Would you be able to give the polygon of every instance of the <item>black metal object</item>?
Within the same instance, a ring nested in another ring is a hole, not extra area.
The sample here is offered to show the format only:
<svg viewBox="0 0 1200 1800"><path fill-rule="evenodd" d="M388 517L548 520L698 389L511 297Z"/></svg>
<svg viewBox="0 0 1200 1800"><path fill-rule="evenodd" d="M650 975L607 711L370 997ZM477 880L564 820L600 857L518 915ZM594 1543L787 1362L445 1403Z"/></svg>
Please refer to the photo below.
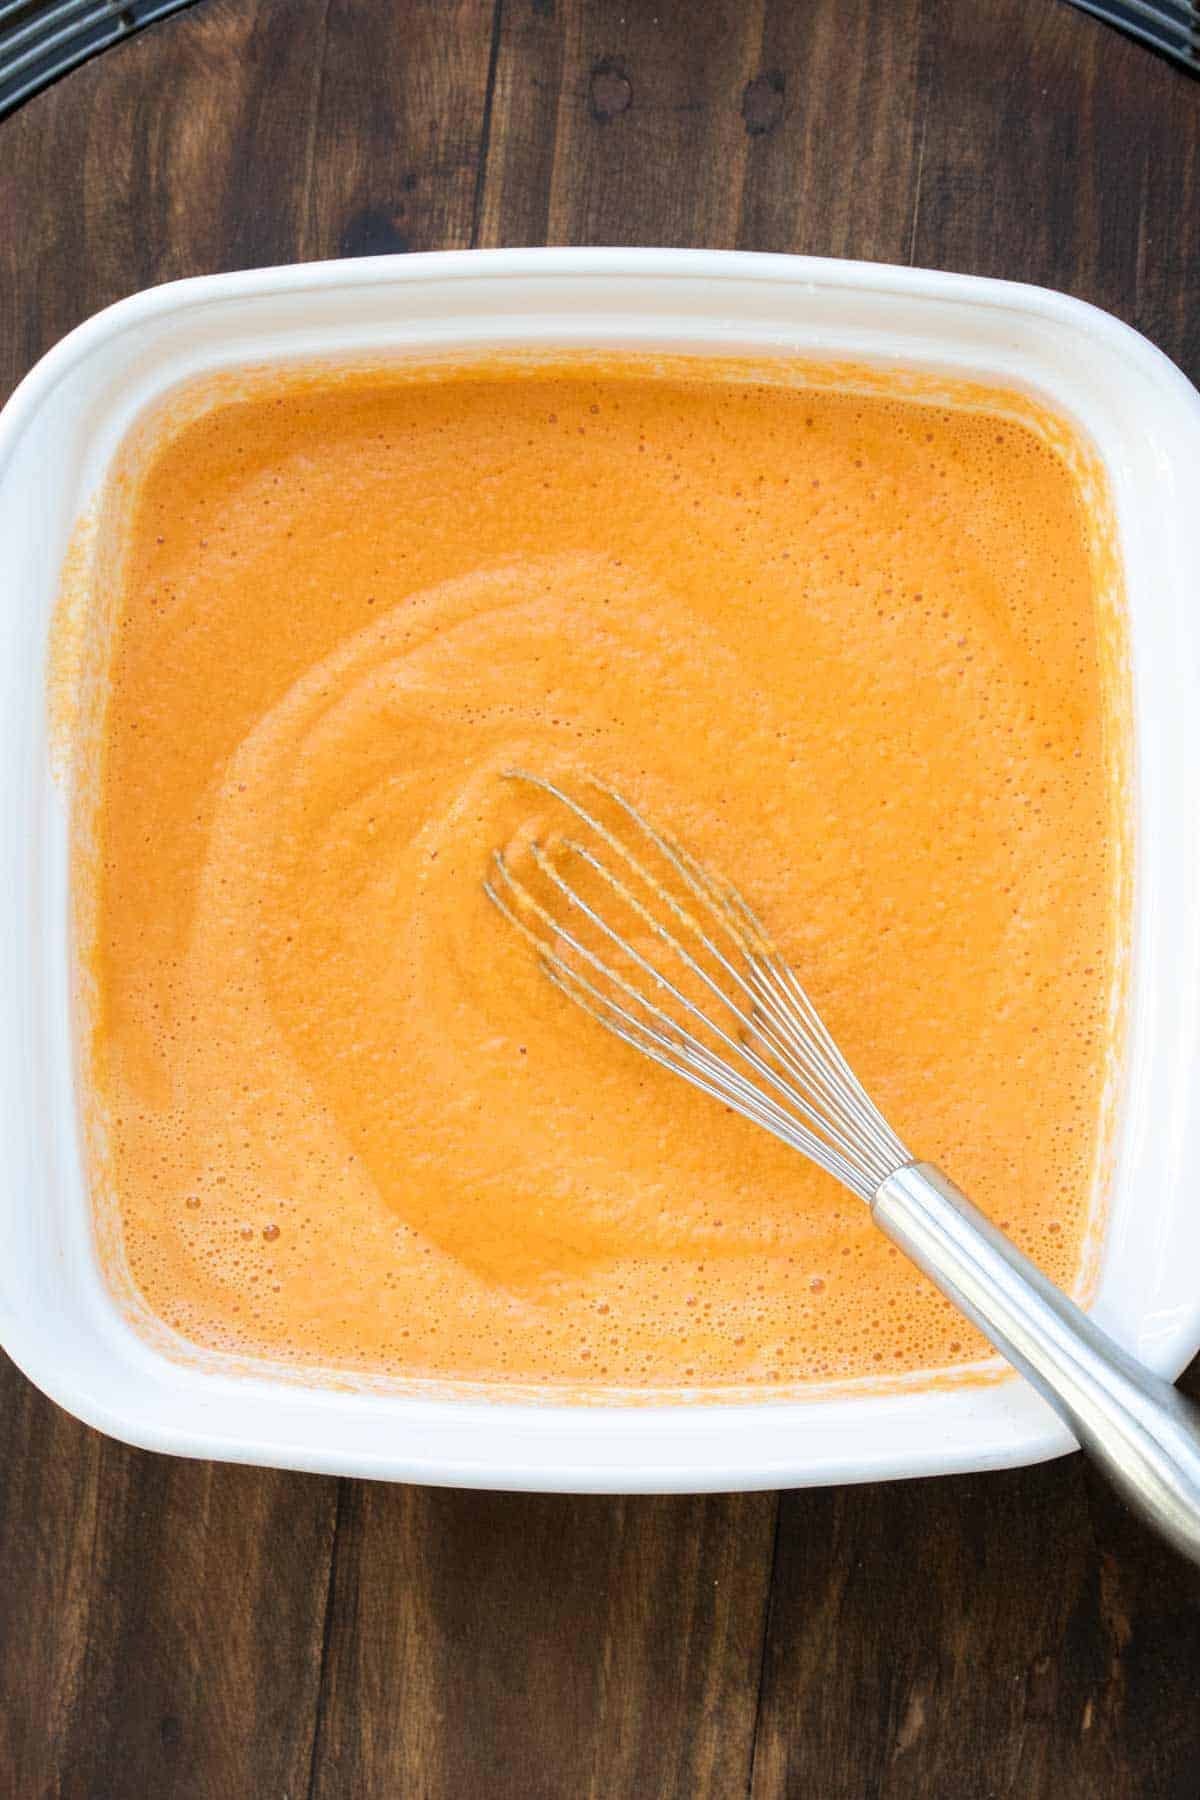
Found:
<svg viewBox="0 0 1200 1800"><path fill-rule="evenodd" d="M94 53L129 36L154 21L196 3L196 0L0 0L0 117Z"/></svg>
<svg viewBox="0 0 1200 1800"><path fill-rule="evenodd" d="M1111 25L1178 62L1193 73L1200 74L1200 7L1191 0L1070 0L1071 4Z"/></svg>

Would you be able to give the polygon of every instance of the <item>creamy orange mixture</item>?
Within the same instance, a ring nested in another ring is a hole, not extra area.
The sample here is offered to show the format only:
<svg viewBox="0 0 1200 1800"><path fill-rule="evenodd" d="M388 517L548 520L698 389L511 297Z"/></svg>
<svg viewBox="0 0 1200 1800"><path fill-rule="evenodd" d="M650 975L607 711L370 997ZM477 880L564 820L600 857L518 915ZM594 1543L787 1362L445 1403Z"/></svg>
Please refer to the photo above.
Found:
<svg viewBox="0 0 1200 1800"><path fill-rule="evenodd" d="M865 1207L781 1145L612 1039L555 993L482 895L487 857L537 811L536 798L498 777L514 764L554 776L596 770L738 882L776 933L864 1080L916 1153L936 1159L1062 1283L1077 1276L1096 1164L1116 949L1113 823L1089 518L1072 471L1032 428L1000 413L753 380L753 371L629 360L285 378L163 431L129 501L108 683L92 926L82 948L93 991L88 1060L111 1184L129 1273L154 1314L203 1346L361 1372L622 1388L782 1383L952 1365L978 1357L981 1342L874 1230Z"/></svg>

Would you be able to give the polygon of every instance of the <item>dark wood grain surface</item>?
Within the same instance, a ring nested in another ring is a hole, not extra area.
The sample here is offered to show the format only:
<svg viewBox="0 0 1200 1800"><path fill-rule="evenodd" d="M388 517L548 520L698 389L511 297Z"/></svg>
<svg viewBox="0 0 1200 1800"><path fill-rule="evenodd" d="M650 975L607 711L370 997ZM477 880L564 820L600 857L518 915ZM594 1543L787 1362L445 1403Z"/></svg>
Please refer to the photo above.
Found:
<svg viewBox="0 0 1200 1800"><path fill-rule="evenodd" d="M831 1491L681 1499L571 1499L425 1491L168 1460L105 1441L51 1406L7 1364L0 1372L0 1798L418 1797L701 1796L1195 1800L1200 1794L1200 1578L1147 1538L1076 1457L1026 1472ZM742 246L911 262L1044 282L1110 307L1200 378L1200 84L1055 0L204 0L73 74L0 125L0 392L87 313L137 288L175 276L304 258L485 244L610 243Z"/></svg>

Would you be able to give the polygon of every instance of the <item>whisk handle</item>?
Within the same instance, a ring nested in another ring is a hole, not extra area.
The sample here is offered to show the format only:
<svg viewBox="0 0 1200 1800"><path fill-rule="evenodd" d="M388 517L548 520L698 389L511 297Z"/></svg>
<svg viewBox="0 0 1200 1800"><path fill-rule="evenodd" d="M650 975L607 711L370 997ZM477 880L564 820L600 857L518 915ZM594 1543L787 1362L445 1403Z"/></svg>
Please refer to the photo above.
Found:
<svg viewBox="0 0 1200 1800"><path fill-rule="evenodd" d="M874 1221L1047 1399L1128 1503L1189 1559L1200 1565L1200 1412L1168 1382L1142 1368L1046 1277L933 1165L914 1162L884 1181L871 1202Z"/></svg>

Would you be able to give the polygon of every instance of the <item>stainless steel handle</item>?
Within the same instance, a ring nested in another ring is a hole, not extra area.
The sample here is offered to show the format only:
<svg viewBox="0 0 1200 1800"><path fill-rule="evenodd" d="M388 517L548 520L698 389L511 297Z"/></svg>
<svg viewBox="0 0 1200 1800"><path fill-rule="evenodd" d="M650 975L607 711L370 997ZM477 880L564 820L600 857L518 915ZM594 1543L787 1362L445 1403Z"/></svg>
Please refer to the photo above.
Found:
<svg viewBox="0 0 1200 1800"><path fill-rule="evenodd" d="M933 1165L914 1162L883 1182L872 1202L873 1219L1044 1396L1127 1501L1186 1556L1200 1565L1200 1412L1168 1382L1149 1373L1119 1347L1046 1277Z"/></svg>

